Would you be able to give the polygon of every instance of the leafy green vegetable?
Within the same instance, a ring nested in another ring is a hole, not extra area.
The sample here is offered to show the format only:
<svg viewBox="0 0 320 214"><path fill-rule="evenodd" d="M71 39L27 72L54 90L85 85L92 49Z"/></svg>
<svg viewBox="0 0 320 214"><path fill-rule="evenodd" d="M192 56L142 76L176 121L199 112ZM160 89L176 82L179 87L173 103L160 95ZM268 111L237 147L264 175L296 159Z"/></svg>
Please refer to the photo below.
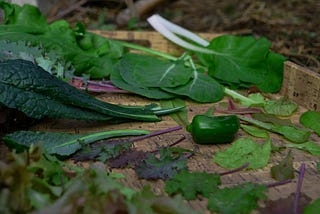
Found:
<svg viewBox="0 0 320 214"><path fill-rule="evenodd" d="M192 80L186 84L172 88L166 87L162 87L161 89L171 93L188 97L198 102L216 102L222 99L224 95L223 91L223 87L215 80L204 74L196 71L194 71Z"/></svg>
<svg viewBox="0 0 320 214"><path fill-rule="evenodd" d="M112 71L110 79L113 84L119 88L144 96L148 98L155 99L169 99L174 97L174 95L170 93L164 91L159 88L153 87L144 87L134 84L130 84L123 79L120 73L119 66L119 64L117 64Z"/></svg>
<svg viewBox="0 0 320 214"><path fill-rule="evenodd" d="M320 198L319 198L315 200L304 208L303 213L304 214L317 214L319 212L320 208Z"/></svg>
<svg viewBox="0 0 320 214"><path fill-rule="evenodd" d="M225 214L237 213L248 214L252 211L258 207L258 202L260 199L264 200L268 199L265 193L267 190L266 186L262 185L257 185L249 183L245 183L240 186L236 186L232 188L225 188L218 190L213 194L210 197L208 202L208 206L207 206L210 211Z"/></svg>
<svg viewBox="0 0 320 214"><path fill-rule="evenodd" d="M28 43L23 41L11 42L0 40L0 61L4 60L13 59L22 59L34 62L45 70L51 74L63 79L67 79L67 80L71 78L74 72L74 68L70 63L65 61L62 57L57 55L54 51L49 51L45 50L40 46L32 46Z"/></svg>
<svg viewBox="0 0 320 214"><path fill-rule="evenodd" d="M174 87L186 84L192 76L191 69L184 66L184 62L179 60L174 62L169 61L165 61L157 58L145 55L129 53L123 57L119 63L120 74L124 80L130 84L134 85L138 85L144 87Z"/></svg>
<svg viewBox="0 0 320 214"><path fill-rule="evenodd" d="M189 124L188 117L187 118L187 113L186 109L184 109L180 111L172 114L169 116L174 119L180 126L185 127ZM160 102L160 106L163 108L173 108L181 106L186 106L186 104L184 100L177 98L173 99L167 100L161 100Z"/></svg>
<svg viewBox="0 0 320 214"><path fill-rule="evenodd" d="M299 106L288 99L283 97L279 98L281 99L275 100L269 100L265 102L264 109L266 113L281 116L289 116L293 114L293 112L295 112L298 107Z"/></svg>
<svg viewBox="0 0 320 214"><path fill-rule="evenodd" d="M151 191L149 186L145 186L141 191L133 195L132 199L128 202L129 213L150 214L166 214L170 213L175 214L183 214L187 213L194 214L198 213L185 203L180 195L173 197L168 197L160 195L160 196L156 195Z"/></svg>
<svg viewBox="0 0 320 214"><path fill-rule="evenodd" d="M41 45L48 50L53 50L67 61L71 62L75 66L76 74L88 74L92 78L101 78L108 77L112 70L113 66L125 52L124 47L115 41L111 41L101 36L87 32L79 25L73 30L66 21L61 20L48 24L44 15L36 7L29 5L20 6L0 1L0 8L3 9L5 16L4 22L0 27L0 39L16 42L19 41L26 41L30 42L34 45ZM88 44L84 46L84 40L86 40Z"/></svg>
<svg viewBox="0 0 320 214"><path fill-rule="evenodd" d="M267 39L263 38L257 39L248 36L243 37L228 35L224 35L213 39L206 48L218 52L215 54L197 53L196 55L200 58L201 62L209 68L209 75L216 79L224 84L228 84L232 87L249 87L254 85L264 92L276 92L281 88L283 75L283 63L285 59L283 56L270 52L269 49L271 44Z"/></svg>
<svg viewBox="0 0 320 214"><path fill-rule="evenodd" d="M178 155L173 155L171 149L169 148L161 148L160 151L160 156L158 159L154 154L150 154L148 158L140 162L135 168L135 170L139 178L150 179L156 179L160 178L164 180L171 178L180 171L186 169L187 169L186 163L187 157L183 156L182 152L177 154Z"/></svg>
<svg viewBox="0 0 320 214"><path fill-rule="evenodd" d="M183 171L178 174L175 175L171 180L167 180L166 185L164 189L169 195L180 193L184 196L184 198L188 200L192 200L197 198L197 194L200 194L205 197L209 197L211 193L215 192L217 190L217 186L221 184L221 182L219 174L212 174L201 172L197 172L191 173L187 171Z"/></svg>
<svg viewBox="0 0 320 214"><path fill-rule="evenodd" d="M294 177L294 171L295 171L293 167L293 159L290 151L285 158L278 163L280 164L271 167L271 176L275 179L280 181L282 180L293 179Z"/></svg>
<svg viewBox="0 0 320 214"><path fill-rule="evenodd" d="M41 146L43 150L49 154L56 154L62 156L68 156L74 153L79 150L82 146L99 140L106 139L114 137L118 137L132 135L138 135L147 134L147 131L139 130L115 130L111 131L101 132L89 134L72 134L62 133L42 132L24 131L20 131L9 134L6 135L3 139L9 147L18 151L28 148L32 145L37 145Z"/></svg>
<svg viewBox="0 0 320 214"><path fill-rule="evenodd" d="M312 154L313 155L320 156L320 146L317 144L313 142L304 142L306 143L296 144L285 144L285 147L300 149L308 152Z"/></svg>
<svg viewBox="0 0 320 214"><path fill-rule="evenodd" d="M78 90L66 83L49 74L41 68L28 61L20 60L7 60L0 63L0 103L11 108L15 108L27 114L28 116L40 119L44 117L59 118L87 119L96 120L108 120L112 117L117 117L148 121L159 121L159 118L154 114L172 113L160 110L151 105L142 107L134 106L121 106L104 102L96 99L92 96Z"/></svg>
<svg viewBox="0 0 320 214"><path fill-rule="evenodd" d="M232 143L232 145L225 150L216 152L213 159L216 163L225 168L234 169L239 167L245 164L245 163L249 163L248 169L256 169L261 168L267 165L268 163L271 151L271 140L269 139L262 145L256 143L253 139L249 138L241 138Z"/></svg>
<svg viewBox="0 0 320 214"><path fill-rule="evenodd" d="M311 134L312 133L307 130L300 129L290 126L284 126L275 124L265 123L255 119L250 118L240 115L237 116L242 120L250 123L256 126L267 130L273 132L280 134L287 139L292 142L297 143L302 143L306 142L309 138Z"/></svg>
<svg viewBox="0 0 320 214"><path fill-rule="evenodd" d="M305 111L300 117L300 123L306 127L311 129L314 130L320 137L320 112L312 111Z"/></svg>
<svg viewBox="0 0 320 214"><path fill-rule="evenodd" d="M251 135L255 137L262 138L267 138L269 136L268 132L267 132L264 130L258 128L254 126L244 125L246 124L241 124L240 127L246 132Z"/></svg>
<svg viewBox="0 0 320 214"><path fill-rule="evenodd" d="M265 103L265 98L259 93L251 94L247 96L247 97L233 90L231 90L227 88L225 88L225 94L240 102L243 105L248 107L253 106L263 106Z"/></svg>
<svg viewBox="0 0 320 214"><path fill-rule="evenodd" d="M275 124L283 126L291 126L295 127L295 124L290 121L292 120L288 119L285 119L277 117L276 115L263 113L255 113L251 115L253 118L262 122Z"/></svg>

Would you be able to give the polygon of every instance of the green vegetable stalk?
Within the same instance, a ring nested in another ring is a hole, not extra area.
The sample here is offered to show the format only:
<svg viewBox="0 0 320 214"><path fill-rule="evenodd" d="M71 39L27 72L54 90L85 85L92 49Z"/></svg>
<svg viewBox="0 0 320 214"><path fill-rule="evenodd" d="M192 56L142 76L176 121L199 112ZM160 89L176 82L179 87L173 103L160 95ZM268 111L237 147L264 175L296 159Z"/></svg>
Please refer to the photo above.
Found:
<svg viewBox="0 0 320 214"><path fill-rule="evenodd" d="M231 142L238 130L239 130L240 124L238 117L236 115L214 116L200 115L196 115L193 119L191 124L187 126L187 130L191 133L194 141L199 144L214 144L227 143Z"/></svg>

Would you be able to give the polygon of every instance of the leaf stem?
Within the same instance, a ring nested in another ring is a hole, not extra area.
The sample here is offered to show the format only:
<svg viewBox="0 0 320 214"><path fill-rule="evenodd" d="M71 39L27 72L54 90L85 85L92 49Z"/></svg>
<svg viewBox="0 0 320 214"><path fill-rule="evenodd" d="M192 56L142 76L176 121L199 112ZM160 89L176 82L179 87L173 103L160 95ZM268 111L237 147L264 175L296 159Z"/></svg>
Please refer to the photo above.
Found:
<svg viewBox="0 0 320 214"><path fill-rule="evenodd" d="M293 214L298 214L298 209L300 197L302 185L304 175L305 171L305 165L306 164L302 163L300 168L298 181L297 188L295 194L293 209Z"/></svg>
<svg viewBox="0 0 320 214"><path fill-rule="evenodd" d="M149 134L147 134L145 135L132 138L129 139L129 142L134 142L142 140L147 138L152 137L159 135L168 133L182 129L182 127L181 126L177 126L175 127L174 127L163 130L156 131Z"/></svg>
<svg viewBox="0 0 320 214"><path fill-rule="evenodd" d="M292 182L292 179L288 179L286 180L278 181L273 183L267 184L266 185L267 188L270 188L286 184Z"/></svg>
<svg viewBox="0 0 320 214"><path fill-rule="evenodd" d="M224 176L225 175L234 173L242 170L248 167L249 165L249 163L246 163L241 166L235 169L220 173L219 174L220 176Z"/></svg>

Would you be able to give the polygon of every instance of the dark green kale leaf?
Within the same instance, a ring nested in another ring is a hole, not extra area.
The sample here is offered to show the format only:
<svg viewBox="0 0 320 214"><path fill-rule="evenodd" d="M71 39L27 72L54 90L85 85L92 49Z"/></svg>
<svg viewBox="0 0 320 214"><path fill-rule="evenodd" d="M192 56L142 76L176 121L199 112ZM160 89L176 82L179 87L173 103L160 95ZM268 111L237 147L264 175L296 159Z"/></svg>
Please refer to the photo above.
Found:
<svg viewBox="0 0 320 214"><path fill-rule="evenodd" d="M182 152L180 152L177 154L173 155L173 153L170 148L161 148L159 154L160 152L160 157L158 158L153 154L149 154L148 158L141 161L135 168L135 170L139 178L148 179L160 179L158 178L165 180L171 178L180 171L186 169L187 169L186 161L188 156L184 156Z"/></svg>
<svg viewBox="0 0 320 214"><path fill-rule="evenodd" d="M191 173L187 171L183 171L177 174L171 179L166 181L166 185L164 190L170 195L181 193L185 199L190 200L196 199L198 194L208 198L210 194L215 192L221 183L220 176L219 174L213 174L202 172L197 172Z"/></svg>
<svg viewBox="0 0 320 214"><path fill-rule="evenodd" d="M40 119L44 117L101 120L107 120L115 117L147 121L159 121L159 118L155 115L158 110L153 111L154 106L132 107L121 106L104 102L97 99L90 95L76 89L67 83L62 81L46 72L41 67L37 66L31 62L23 60L9 60L0 62L0 104L4 105L10 108L18 109L31 117Z"/></svg>
<svg viewBox="0 0 320 214"><path fill-rule="evenodd" d="M258 207L258 201L267 199L265 192L267 191L267 187L263 185L258 185L250 183L246 183L241 185L230 188L226 188L220 189L210 196L207 207L210 211L225 214L240 213L245 214L249 213Z"/></svg>

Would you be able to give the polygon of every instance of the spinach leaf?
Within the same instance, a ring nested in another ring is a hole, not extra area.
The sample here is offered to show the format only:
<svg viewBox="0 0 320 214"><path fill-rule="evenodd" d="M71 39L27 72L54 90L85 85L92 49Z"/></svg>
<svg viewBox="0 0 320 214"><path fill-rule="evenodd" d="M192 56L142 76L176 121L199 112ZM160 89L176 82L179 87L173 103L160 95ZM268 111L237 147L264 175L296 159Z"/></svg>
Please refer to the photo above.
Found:
<svg viewBox="0 0 320 214"><path fill-rule="evenodd" d="M295 171L293 167L293 158L290 151L289 152L286 157L279 162L280 163L276 165L271 167L271 177L275 179L280 181L294 178L294 171Z"/></svg>
<svg viewBox="0 0 320 214"><path fill-rule="evenodd" d="M191 69L184 66L184 62L179 60L174 62L161 60L157 58L145 55L141 55L130 53L124 56L119 63L120 74L125 81L133 85L138 85L144 87L174 87L186 84L192 76L192 72Z"/></svg>
<svg viewBox="0 0 320 214"><path fill-rule="evenodd" d="M216 163L225 168L234 169L239 167L247 163L249 163L248 169L256 169L261 168L267 165L268 163L271 151L271 140L269 139L262 145L256 143L253 139L249 138L241 138L233 142L231 146L225 150L216 152L213 159Z"/></svg>
<svg viewBox="0 0 320 214"><path fill-rule="evenodd" d="M285 144L285 147L300 149L308 152L313 155L318 156L320 156L320 145L317 144L313 142L306 142L304 143L298 144L294 144L288 143L290 144Z"/></svg>
<svg viewBox="0 0 320 214"><path fill-rule="evenodd" d="M304 126L313 130L320 136L320 112L312 111L305 111L300 117L300 123Z"/></svg>
<svg viewBox="0 0 320 214"><path fill-rule="evenodd" d="M264 109L266 113L281 116L288 116L292 115L294 111L298 108L298 105L290 101L289 99L283 97L277 100L269 100L265 102Z"/></svg>
<svg viewBox="0 0 320 214"><path fill-rule="evenodd" d="M231 86L232 87L249 87L254 85L264 92L276 92L281 88L283 75L283 63L285 59L283 56L273 53L269 51L270 46L270 42L264 38L256 39L253 37L241 37L229 35L223 35L212 40L207 48L219 53L213 55L196 53L201 62L209 68L209 75L215 78L220 82Z"/></svg>
<svg viewBox="0 0 320 214"><path fill-rule="evenodd" d="M132 135L137 135L148 134L148 131L138 130L112 130L114 131L109 131L87 134L70 134L64 133L42 132L24 131L20 131L9 134L6 135L3 139L7 146L18 151L21 151L25 149L30 147L33 143L35 146L40 145L45 152L49 154L56 154L60 156L69 156L77 151L82 148L82 146L99 140L106 139L114 137L118 137Z"/></svg>
<svg viewBox="0 0 320 214"><path fill-rule="evenodd" d="M173 88L167 87L160 87L164 90L171 93L188 97L198 102L216 102L221 100L224 96L224 90L223 88L217 81L210 77L202 73L195 71L193 73L193 78L186 84L178 86Z"/></svg>
<svg viewBox="0 0 320 214"><path fill-rule="evenodd" d="M119 88L144 96L148 98L155 99L167 99L172 98L175 96L172 94L168 93L164 91L159 88L153 87L147 87L141 86L134 84L130 84L123 79L120 73L119 67L117 63L112 72L110 79L113 84Z"/></svg>
<svg viewBox="0 0 320 214"><path fill-rule="evenodd" d="M91 119L97 119L97 115L105 115L101 120L109 119L113 116L115 117L126 118L149 121L159 121L159 118L155 114L156 111L154 111L147 106L141 107L120 106L100 101L90 95L80 91L51 75L40 67L35 65L31 62L23 60L9 60L0 62L0 87L4 90L1 90L0 103L22 111L32 117L38 118L42 118L46 116L53 117L61 117L67 114L72 117L72 111L70 108L79 108L84 109L83 114L85 111L94 112L89 115L95 117ZM22 97L18 93L21 92L26 92L24 93L30 97ZM69 108L64 107L60 109L59 103L71 107ZM29 106L29 101L35 109L35 113ZM58 107L53 113L49 111L54 107ZM72 118L76 119L79 115L74 114ZM46 104L51 104L52 102L55 106L46 106ZM66 108L69 112L63 112ZM35 106L39 102L39 107ZM78 111L73 113L78 113Z"/></svg>
<svg viewBox="0 0 320 214"><path fill-rule="evenodd" d="M241 124L240 127L246 132L251 135L255 137L262 138L267 138L269 135L267 131L261 129L254 126L244 125L246 124Z"/></svg>

